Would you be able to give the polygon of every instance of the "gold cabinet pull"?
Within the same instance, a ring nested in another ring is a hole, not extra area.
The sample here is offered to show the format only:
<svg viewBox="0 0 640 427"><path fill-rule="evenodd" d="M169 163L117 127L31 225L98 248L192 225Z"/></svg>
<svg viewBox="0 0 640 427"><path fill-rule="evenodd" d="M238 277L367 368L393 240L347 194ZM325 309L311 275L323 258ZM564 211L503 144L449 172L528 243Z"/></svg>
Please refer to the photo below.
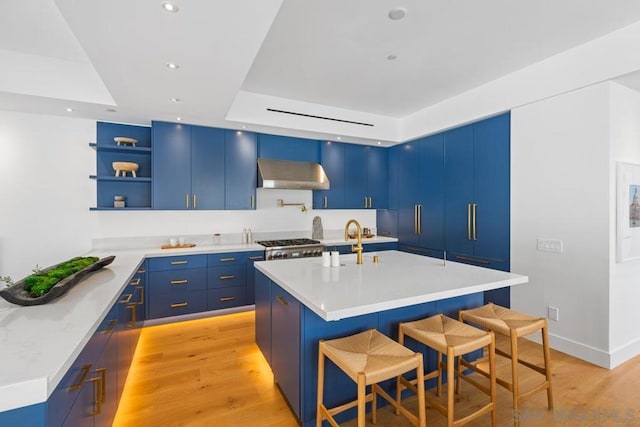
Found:
<svg viewBox="0 0 640 427"><path fill-rule="evenodd" d="M94 377L89 380L94 384L94 408L92 409L91 416L96 416L101 414L103 404L106 400L106 368L102 368L95 370L99 375L98 377Z"/></svg>
<svg viewBox="0 0 640 427"><path fill-rule="evenodd" d="M187 193L186 192L185 199L186 208L189 209L189 194Z"/></svg>
<svg viewBox="0 0 640 427"><path fill-rule="evenodd" d="M256 196L252 195L250 197L250 208L253 209L255 208L255 197Z"/></svg>
<svg viewBox="0 0 640 427"><path fill-rule="evenodd" d="M183 302L181 303L175 303L170 305L171 308L177 308L189 306L187 302Z"/></svg>
<svg viewBox="0 0 640 427"><path fill-rule="evenodd" d="M323 208L328 208L328 196L323 196Z"/></svg>
<svg viewBox="0 0 640 427"><path fill-rule="evenodd" d="M197 209L197 196L194 192L193 197L193 209Z"/></svg>
<svg viewBox="0 0 640 427"><path fill-rule="evenodd" d="M125 304L129 303L133 295L134 294L125 294L121 300L119 302L123 304Z"/></svg>
<svg viewBox="0 0 640 427"><path fill-rule="evenodd" d="M107 327L102 333L106 335L110 334L114 329L117 323L117 320L113 319L111 320L110 320L108 325Z"/></svg>
<svg viewBox="0 0 640 427"><path fill-rule="evenodd" d="M145 269L141 269L136 272L139 274L143 274L147 271Z"/></svg>
<svg viewBox="0 0 640 427"><path fill-rule="evenodd" d="M420 205L417 205L417 234L420 235L422 234L421 223L421 219L422 205L418 204Z"/></svg>
<svg viewBox="0 0 640 427"><path fill-rule="evenodd" d="M140 278L136 279L135 279L130 282L130 285L135 286L139 285L141 280Z"/></svg>
<svg viewBox="0 0 640 427"><path fill-rule="evenodd" d="M237 276L233 275L223 275L225 276L220 276L219 279L222 280L234 279Z"/></svg>
<svg viewBox="0 0 640 427"><path fill-rule="evenodd" d="M85 381L87 376L91 370L92 365L91 364L87 364L82 367L80 372L75 383L72 384L68 389L69 392L76 391L80 389Z"/></svg>
<svg viewBox="0 0 640 427"><path fill-rule="evenodd" d="M472 236L471 235L471 218L472 214L471 213L472 209L472 205L469 203L467 206L467 236L468 240L471 240Z"/></svg>
<svg viewBox="0 0 640 427"><path fill-rule="evenodd" d="M473 235L472 237L474 241L477 240L477 231L476 220L477 204L474 203L472 206L472 225Z"/></svg>
<svg viewBox="0 0 640 427"><path fill-rule="evenodd" d="M218 300L221 302L227 302L236 300L236 297L232 296L233 297L223 297Z"/></svg>
<svg viewBox="0 0 640 427"><path fill-rule="evenodd" d="M247 258L250 260L262 260L265 258L262 256L251 256Z"/></svg>
<svg viewBox="0 0 640 427"><path fill-rule="evenodd" d="M144 305L144 299L145 301L144 292L144 286L138 286L137 288L140 292L140 298L138 302L136 303L139 305Z"/></svg>
<svg viewBox="0 0 640 427"><path fill-rule="evenodd" d="M418 204L414 205L414 234L418 235Z"/></svg>
<svg viewBox="0 0 640 427"><path fill-rule="evenodd" d="M285 306L288 306L288 302L284 299L284 297L278 295L278 296L275 297L277 301L281 304Z"/></svg>
<svg viewBox="0 0 640 427"><path fill-rule="evenodd" d="M187 284L188 282L188 280L186 279L183 279L179 280L174 280L170 281L171 286L172 285L176 285Z"/></svg>
<svg viewBox="0 0 640 427"><path fill-rule="evenodd" d="M131 328L134 328L137 321L136 316L136 305L134 304L126 306L130 311L131 309L131 319L128 325L130 329Z"/></svg>
<svg viewBox="0 0 640 427"><path fill-rule="evenodd" d="M183 265L188 263L188 261L186 260L182 260L180 261L171 261L170 265Z"/></svg>
<svg viewBox="0 0 640 427"><path fill-rule="evenodd" d="M483 264L490 264L490 261L485 260L471 257L463 256L456 256L456 259L466 261Z"/></svg>
<svg viewBox="0 0 640 427"><path fill-rule="evenodd" d="M368 201L367 197L364 197L364 208L367 208L368 206Z"/></svg>
<svg viewBox="0 0 640 427"><path fill-rule="evenodd" d="M369 208L372 208L372 197L367 198L369 199Z"/></svg>
<svg viewBox="0 0 640 427"><path fill-rule="evenodd" d="M234 257L229 257L231 258L222 258L221 257L220 262L232 262L236 260Z"/></svg>

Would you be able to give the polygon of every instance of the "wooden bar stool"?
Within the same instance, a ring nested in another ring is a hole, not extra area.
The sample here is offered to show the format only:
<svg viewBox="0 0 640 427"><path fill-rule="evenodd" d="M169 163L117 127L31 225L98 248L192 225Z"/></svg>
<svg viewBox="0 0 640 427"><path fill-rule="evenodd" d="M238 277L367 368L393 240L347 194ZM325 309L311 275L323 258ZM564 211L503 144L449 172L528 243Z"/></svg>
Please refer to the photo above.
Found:
<svg viewBox="0 0 640 427"><path fill-rule="evenodd" d="M495 338L493 333L486 332L440 314L428 318L406 323L399 323L399 342L404 345L404 337L407 336L437 351L437 369L425 375L424 379L437 378L436 396L441 394L442 372L442 366L446 365L447 373L447 406L445 407L429 397L424 397L433 407L447 417L447 423L449 427L463 425L484 414L491 412L491 425L495 427L497 423L496 399L495 358ZM489 396L489 402L478 410L462 418L455 420L454 405L454 387L460 378L468 382ZM462 356L488 346L489 350L489 387L478 382L462 374L459 362L456 369L456 358L462 361ZM398 400L403 387L415 390L414 382L401 377L398 384L397 398ZM448 357L445 364L442 360L443 354Z"/></svg>
<svg viewBox="0 0 640 427"><path fill-rule="evenodd" d="M376 398L378 394L386 399L396 410L396 415L399 411L415 425L421 427L426 427L426 415L423 386L418 389L418 417L411 413L398 402L389 396L377 383L399 376L414 369L416 370L418 384L423 384L423 365L422 354L414 352L401 345L374 329L366 331L347 337L330 340L321 340L319 344L317 404L316 426L320 427L325 419L334 427L339 426L335 420L334 415L356 406L358 413L358 427L365 427L365 408L366 402L372 401L372 422L376 424ZM358 393L357 400L332 408L326 408L323 402L324 374L325 356L331 360L357 384ZM366 394L367 385L371 385L371 393Z"/></svg>
<svg viewBox="0 0 640 427"><path fill-rule="evenodd" d="M553 398L552 394L550 356L547 321L545 318L538 318L490 303L478 308L459 311L460 320L476 324L486 329L510 337L510 354L496 348L496 353L511 359L512 382L497 377L497 382L512 392L513 396L514 422L515 426L519 424L518 412L519 404L532 395L539 391L546 389L547 393L548 408L553 410ZM541 330L542 338L544 366L541 367L519 358L518 351L518 338L535 332ZM518 363L545 375L545 381L525 393L520 393L519 386Z"/></svg>

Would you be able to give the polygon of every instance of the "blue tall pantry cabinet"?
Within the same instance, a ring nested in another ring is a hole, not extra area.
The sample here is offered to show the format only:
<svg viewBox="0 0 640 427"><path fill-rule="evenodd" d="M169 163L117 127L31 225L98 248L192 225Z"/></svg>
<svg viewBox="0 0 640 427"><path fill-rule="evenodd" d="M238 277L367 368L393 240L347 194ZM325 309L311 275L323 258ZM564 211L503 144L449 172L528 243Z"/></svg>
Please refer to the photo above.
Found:
<svg viewBox="0 0 640 427"><path fill-rule="evenodd" d="M233 210L250 210L256 208L257 160L257 139L255 133L243 131L224 130L225 152L225 165L224 186L225 190L224 203L224 209Z"/></svg>
<svg viewBox="0 0 640 427"><path fill-rule="evenodd" d="M510 115L509 113L449 131L445 133L445 204L446 210L445 223L447 257L457 261L505 271L510 271ZM486 292L484 300L507 306L510 305L509 288Z"/></svg>

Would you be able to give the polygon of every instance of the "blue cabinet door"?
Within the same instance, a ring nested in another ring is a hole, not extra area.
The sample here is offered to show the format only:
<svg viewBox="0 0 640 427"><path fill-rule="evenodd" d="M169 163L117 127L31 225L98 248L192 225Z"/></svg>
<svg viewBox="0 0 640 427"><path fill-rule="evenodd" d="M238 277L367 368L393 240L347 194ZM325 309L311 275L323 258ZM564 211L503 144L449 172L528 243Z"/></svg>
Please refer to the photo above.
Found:
<svg viewBox="0 0 640 427"><path fill-rule="evenodd" d="M368 207L368 186L367 179L368 147L360 145L349 144L345 144L345 160L344 164L345 174L345 200L344 207L348 209L363 209Z"/></svg>
<svg viewBox="0 0 640 427"><path fill-rule="evenodd" d="M118 402L118 341L113 334L101 356L96 363L96 367L93 378L97 379L102 390L100 394L99 414L94 417L94 427L107 427L112 425L117 410Z"/></svg>
<svg viewBox="0 0 640 427"><path fill-rule="evenodd" d="M259 158L267 158L283 160L312 162L316 163L320 161L319 154L319 141L301 138L264 134L258 134Z"/></svg>
<svg viewBox="0 0 640 427"><path fill-rule="evenodd" d="M509 113L474 124L474 201L476 205L476 240L474 240L474 256L488 258L499 260L508 260L510 252L510 119Z"/></svg>
<svg viewBox="0 0 640 427"><path fill-rule="evenodd" d="M154 209L188 209L191 203L191 126L164 122L153 122L152 131L153 157L152 162L152 197Z"/></svg>
<svg viewBox="0 0 640 427"><path fill-rule="evenodd" d="M419 236L417 233L417 206L419 203L420 187L419 183L420 171L420 145L418 140L403 144L399 149L398 194L399 209L398 210L398 236L401 243L413 245L419 245Z"/></svg>
<svg viewBox="0 0 640 427"><path fill-rule="evenodd" d="M445 132L445 180L446 184L445 191L445 199L446 213L445 218L446 250L460 254L473 254L472 217L472 206L474 198L473 189L473 169L474 165L473 134L473 125L468 125Z"/></svg>
<svg viewBox="0 0 640 427"><path fill-rule="evenodd" d="M257 149L256 134L250 132L225 130L225 178L224 182L225 190L225 209L232 210L250 210L256 208L255 201L257 181Z"/></svg>
<svg viewBox="0 0 640 427"><path fill-rule="evenodd" d="M378 209L386 209L388 205L388 149L379 147L370 147L366 147L367 155L367 182L369 202L369 208Z"/></svg>
<svg viewBox="0 0 640 427"><path fill-rule="evenodd" d="M267 276L257 270L254 270L255 278L254 282L255 286L255 340L257 345L267 362L271 365L271 281Z"/></svg>
<svg viewBox="0 0 640 427"><path fill-rule="evenodd" d="M264 261L264 251L255 251L247 254L246 263L246 304L250 305L255 303L255 272L254 263L257 261Z"/></svg>
<svg viewBox="0 0 640 427"><path fill-rule="evenodd" d="M321 144L320 151L321 163L326 174L330 182L330 190L318 190L314 191L314 198L313 205L314 209L337 209L344 208L345 204L345 144L330 141L326 141Z"/></svg>
<svg viewBox="0 0 640 427"><path fill-rule="evenodd" d="M388 181L387 185L388 201L388 209L395 210L399 209L399 186L400 162L400 152L402 149L402 145L397 145L387 149L388 163L387 161L388 169Z"/></svg>
<svg viewBox="0 0 640 427"><path fill-rule="evenodd" d="M300 365L301 353L301 314L302 304L281 288L272 282L272 324L271 328L272 338L272 356L271 365L275 381L279 386L297 417L301 417Z"/></svg>
<svg viewBox="0 0 640 427"><path fill-rule="evenodd" d="M443 250L445 245L444 238L444 190L445 186L444 177L444 139L442 133L422 139L419 143L420 153L419 195L418 200L419 208L418 212L419 218L418 230L419 236L419 246L429 249L438 250Z"/></svg>
<svg viewBox="0 0 640 427"><path fill-rule="evenodd" d="M193 126L191 130L191 195L192 199L191 208L205 210L222 210L225 206L225 135L222 129L200 126Z"/></svg>

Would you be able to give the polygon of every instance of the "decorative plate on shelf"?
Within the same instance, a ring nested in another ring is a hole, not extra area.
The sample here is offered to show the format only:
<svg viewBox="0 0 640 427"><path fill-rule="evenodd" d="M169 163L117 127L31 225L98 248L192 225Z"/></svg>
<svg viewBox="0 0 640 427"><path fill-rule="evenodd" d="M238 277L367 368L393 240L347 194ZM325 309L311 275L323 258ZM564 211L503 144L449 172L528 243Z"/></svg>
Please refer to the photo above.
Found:
<svg viewBox="0 0 640 427"><path fill-rule="evenodd" d="M116 256L110 256L95 261L95 262L68 276L63 278L54 285L45 293L39 296L33 296L31 292L25 290L25 284L27 284L27 279L36 275L36 274L23 279L9 287L0 289L0 296L11 303L23 306L41 305L49 302L61 296L91 273L96 271L113 262ZM37 275L45 275L52 270L57 268L62 265L71 262L66 260L65 262L49 267L38 272Z"/></svg>
<svg viewBox="0 0 640 427"><path fill-rule="evenodd" d="M123 145L131 145L134 147L136 146L137 140L133 138L125 137L114 137L114 140L118 146Z"/></svg>

